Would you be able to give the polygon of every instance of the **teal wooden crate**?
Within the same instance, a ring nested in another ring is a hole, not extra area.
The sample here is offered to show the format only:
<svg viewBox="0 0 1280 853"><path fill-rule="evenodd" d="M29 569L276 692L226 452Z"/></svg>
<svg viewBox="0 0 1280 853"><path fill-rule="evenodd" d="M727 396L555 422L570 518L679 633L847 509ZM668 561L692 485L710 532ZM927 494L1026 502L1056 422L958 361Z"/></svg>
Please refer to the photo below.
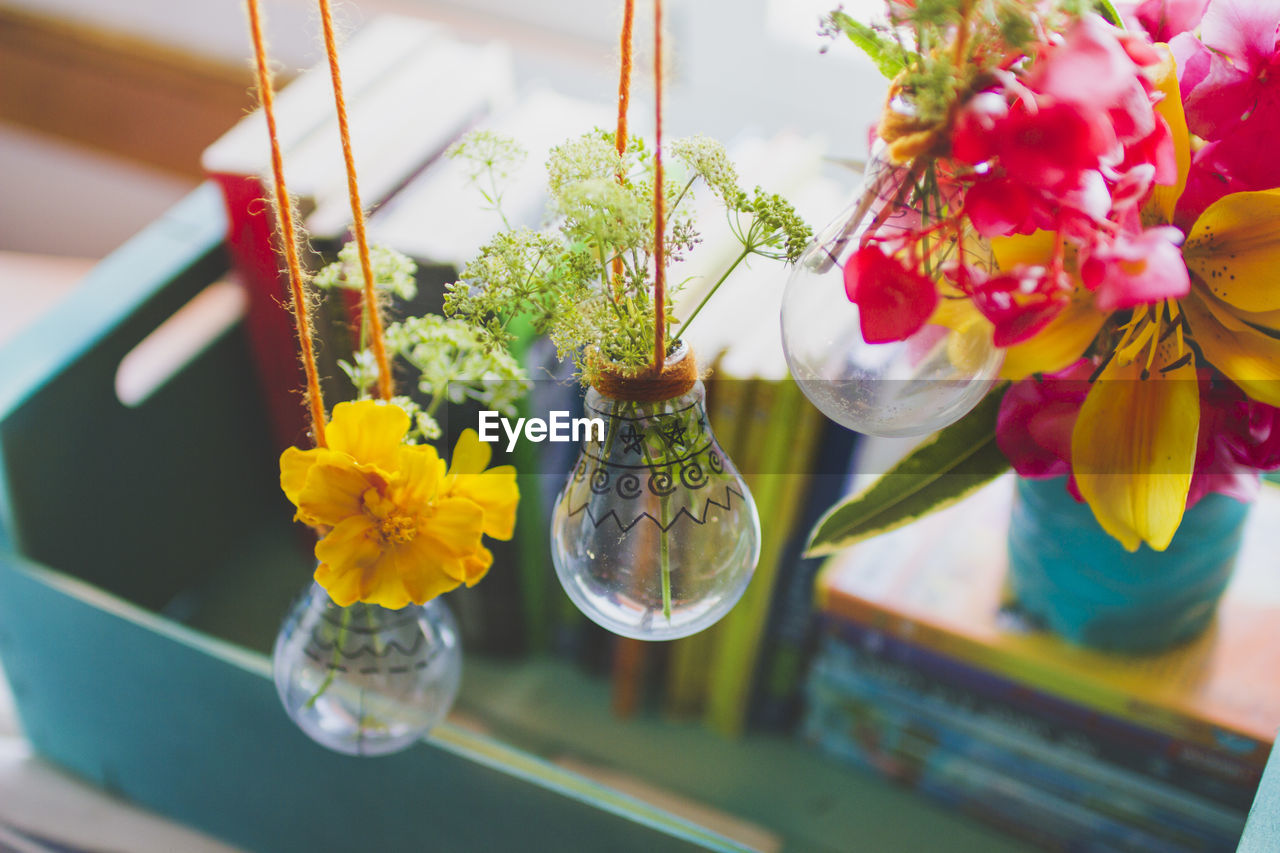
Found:
<svg viewBox="0 0 1280 853"><path fill-rule="evenodd" d="M121 360L142 339L226 270L224 213L215 188L206 184L98 266L68 302L0 350L0 653L25 731L39 754L118 794L251 850L727 850L740 848L712 832L485 737L445 724L420 745L388 759L362 760L325 752L292 727L278 703L264 650L291 597L306 585L311 569L276 483L276 467L241 325L235 326L204 349L149 398L132 408L117 400L114 377Z"/></svg>

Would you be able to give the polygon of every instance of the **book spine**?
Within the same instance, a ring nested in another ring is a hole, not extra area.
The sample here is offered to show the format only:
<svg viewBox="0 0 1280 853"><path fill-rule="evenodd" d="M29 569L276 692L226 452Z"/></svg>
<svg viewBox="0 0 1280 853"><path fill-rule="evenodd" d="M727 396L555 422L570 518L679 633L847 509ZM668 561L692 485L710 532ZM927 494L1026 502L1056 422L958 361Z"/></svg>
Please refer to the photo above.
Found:
<svg viewBox="0 0 1280 853"><path fill-rule="evenodd" d="M1245 809L1228 809L1162 781L1118 767L1074 741L1057 741L1041 727L1030 729L1012 724L1007 716L971 709L957 710L947 697L933 690L915 690L881 677L881 673L864 674L825 669L821 677L842 697L867 703L912 724L929 727L939 742L1045 790L1158 835L1164 835L1184 845L1196 840L1214 842L1237 837L1243 824Z"/></svg>
<svg viewBox="0 0 1280 853"><path fill-rule="evenodd" d="M712 656L722 625L716 626L671 644L664 710L672 717L687 718L701 715L705 709ZM755 382L747 379L725 378L720 372L720 361L712 365L712 378L706 382L708 415L722 448L743 470L752 470L757 462L747 454L752 422L747 415L751 408Z"/></svg>
<svg viewBox="0 0 1280 853"><path fill-rule="evenodd" d="M266 204L267 190L257 176L213 172L210 177L221 189L228 216L227 246L233 266L248 296L245 324L278 452L292 445L305 446L306 415L296 398L298 389L305 387L305 379L296 352L292 315L283 307L290 304L288 285L282 274L274 247L274 220Z"/></svg>
<svg viewBox="0 0 1280 853"><path fill-rule="evenodd" d="M1025 686L1113 717L1124 719L1139 726L1156 730L1207 749L1218 749L1223 742L1233 743L1232 754L1237 760L1260 767L1271 750L1271 744L1221 727L1172 708L1140 701L1113 685L1087 678L1083 674L1049 670L1037 662L1011 658L1005 651L952 632L938 625L887 610L874 603L855 596L833 591L822 580L820 571L818 607L828 616L851 624L862 625L962 661L969 665L1021 683ZM839 566L836 557L821 570Z"/></svg>
<svg viewBox="0 0 1280 853"><path fill-rule="evenodd" d="M1170 847L1134 828L1040 790L1019 779L1011 777L936 742L925 728L900 723L869 704L842 698L818 684L811 685L811 703L805 717L804 737L828 754L909 786L946 806L964 812L1019 836L1048 851L1168 851Z"/></svg>
<svg viewBox="0 0 1280 853"><path fill-rule="evenodd" d="M800 469L803 457L812 452L812 433L800 417L812 410L801 406L799 387L789 380L760 382L763 394L757 393L754 415L757 430L763 430L758 468L747 473L762 524L760 559L750 585L736 607L724 619L713 658L705 721L715 731L734 737L745 730L751 686L783 546L789 536L795 519L795 485L787 481L797 479L775 471Z"/></svg>
<svg viewBox="0 0 1280 853"><path fill-rule="evenodd" d="M843 623L829 626L833 636L824 649L824 660L845 670L874 670L882 676L921 692L931 691L944 695L953 706L1005 720L1009 726L1038 733L1041 737L1105 759L1110 763L1207 798L1235 811L1248 808L1259 780L1258 770L1224 753L1209 754L1203 747L1071 704L864 627Z"/></svg>

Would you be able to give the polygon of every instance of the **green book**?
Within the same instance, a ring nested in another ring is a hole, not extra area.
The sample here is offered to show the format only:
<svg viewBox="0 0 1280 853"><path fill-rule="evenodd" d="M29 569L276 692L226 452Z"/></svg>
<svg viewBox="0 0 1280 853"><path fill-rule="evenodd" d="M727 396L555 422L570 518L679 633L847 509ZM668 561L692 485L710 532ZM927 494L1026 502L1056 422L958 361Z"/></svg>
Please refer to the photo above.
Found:
<svg viewBox="0 0 1280 853"><path fill-rule="evenodd" d="M801 471L814 451L818 424L813 408L803 404L799 388L789 379L760 382L770 392L756 401L756 412L764 418L766 426L760 439L759 463L748 478L762 523L761 554L754 578L742 599L720 624L711 664L705 720L713 730L734 737L744 731L748 713L748 703L782 551L792 533L804 492L803 477L792 472Z"/></svg>
<svg viewBox="0 0 1280 853"><path fill-rule="evenodd" d="M704 709L715 636L714 628L671 643L664 704L664 711L674 717L697 717ZM744 452L753 423L745 414L751 410L751 395L755 381L721 375L718 364L712 368L711 378L708 382L708 415L712 428L727 456L740 466L746 462Z"/></svg>

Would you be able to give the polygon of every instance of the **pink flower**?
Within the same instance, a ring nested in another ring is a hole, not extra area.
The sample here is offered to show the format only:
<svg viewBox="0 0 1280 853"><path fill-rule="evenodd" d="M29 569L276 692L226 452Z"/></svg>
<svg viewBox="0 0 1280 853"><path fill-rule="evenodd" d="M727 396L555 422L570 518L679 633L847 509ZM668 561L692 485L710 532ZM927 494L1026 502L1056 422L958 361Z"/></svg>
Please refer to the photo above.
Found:
<svg viewBox="0 0 1280 853"><path fill-rule="evenodd" d="M1193 30L1200 23L1209 0L1146 0L1135 9L1135 17L1154 42L1167 43L1178 34Z"/></svg>
<svg viewBox="0 0 1280 853"><path fill-rule="evenodd" d="M1084 15L1074 25L1061 44L1051 48L1042 60L1035 65L1027 82L1030 88L1059 102L1097 109L1105 109L1119 102L1131 88L1136 78L1137 65L1119 37L1120 32L1096 15ZM1143 52L1138 52L1139 57L1158 59Z"/></svg>
<svg viewBox="0 0 1280 853"><path fill-rule="evenodd" d="M1178 202L1174 223L1188 233L1203 212L1213 203L1229 194L1267 189L1280 185L1280 157L1267 157L1255 149L1249 157L1241 153L1240 148L1253 148L1257 142L1248 134L1241 134L1236 138L1208 143L1194 154L1186 188Z"/></svg>
<svg viewBox="0 0 1280 853"><path fill-rule="evenodd" d="M1153 106L1158 94L1141 70L1160 61L1160 55L1142 36L1120 32L1093 15L1079 20L1061 43L1047 46L1023 79L1010 72L997 72L999 87L974 96L960 109L952 130L951 153L956 160L977 167L960 179L968 186L964 212L981 236L991 237L1045 230L1062 232L1071 242L1088 242L1111 212L1111 182L1148 167L1162 184L1176 184L1178 167L1172 132Z"/></svg>
<svg viewBox="0 0 1280 853"><path fill-rule="evenodd" d="M1071 444L1074 427L1081 406L1091 386L1088 380L1094 368L1090 360L1082 359L1059 373L1025 379L1011 386L1002 400L997 423L997 444L1020 477L1047 478L1071 474Z"/></svg>
<svg viewBox="0 0 1280 853"><path fill-rule="evenodd" d="M1280 409L1252 401L1231 383L1210 379L1208 371L1200 371L1200 422L1196 461L1186 506L1192 506L1208 493L1221 493L1244 501L1254 498L1258 487L1258 471L1280 469ZM997 443L1020 477L1047 478L1071 474L1071 439L1080 408L1092 384L1088 381L1096 365L1085 358L1060 373L1027 379L1013 385L1003 397L997 423ZM1080 495L1072 477L1067 487L1079 501Z"/></svg>
<svg viewBox="0 0 1280 853"><path fill-rule="evenodd" d="M1062 273L1055 275L1045 268L1038 266L1018 266L1003 274L988 279L977 269L966 270L968 290L975 307L993 324L993 343L1000 347L1009 347L1033 337L1061 312L1069 300L1072 284Z"/></svg>
<svg viewBox="0 0 1280 853"><path fill-rule="evenodd" d="M1187 295L1190 290L1190 278L1179 248L1183 239L1181 231L1171 226L1159 226L1136 234L1122 231L1112 238L1101 237L1095 245L1088 247L1081 266L1081 277L1085 285L1096 292L1096 303L1103 311L1112 311Z"/></svg>
<svg viewBox="0 0 1280 853"><path fill-rule="evenodd" d="M1200 41L1189 33L1180 34L1171 42L1180 70L1180 84L1189 126L1192 132L1208 140L1223 139L1236 132L1242 123L1260 122L1259 132L1280 128L1280 54L1277 50L1277 32L1280 25L1280 0L1211 0L1201 23Z"/></svg>
<svg viewBox="0 0 1280 853"><path fill-rule="evenodd" d="M1154 169L1153 182L1167 186L1176 185L1178 178L1178 167L1172 133L1166 120L1158 114L1154 114L1155 125L1150 134L1126 145L1125 158L1118 168L1121 173L1142 165L1151 165Z"/></svg>
<svg viewBox="0 0 1280 853"><path fill-rule="evenodd" d="M1068 190L1078 185L1083 173L1097 168L1102 157L1115 149L1117 140L1107 113L1066 103L1053 104L1032 110L1020 101L1011 107L1008 118L1000 124L995 142L1000 164L1011 179L1046 189Z"/></svg>
<svg viewBox="0 0 1280 853"><path fill-rule="evenodd" d="M1009 114L1008 104L1003 93L994 91L978 93L964 105L957 116L952 131L952 156L963 162L976 165L986 162L996 156L995 140L997 127Z"/></svg>
<svg viewBox="0 0 1280 853"><path fill-rule="evenodd" d="M1038 218L1033 216L1033 206L1039 199L1022 184L1004 178L994 177L977 182L965 195L965 213L976 230L983 237L1005 236L1012 234L1031 234L1039 227Z"/></svg>
<svg viewBox="0 0 1280 853"><path fill-rule="evenodd" d="M904 340L922 328L936 310L939 298L934 282L919 271L907 268L898 260L885 254L879 246L873 243L859 248L844 265L844 281L847 298L858 306L861 331L866 343L878 344Z"/></svg>
<svg viewBox="0 0 1280 853"><path fill-rule="evenodd" d="M1210 492L1224 494L1246 501L1255 497L1258 486L1258 471L1274 470L1280 466L1280 410L1249 399L1234 384L1201 378L1201 418L1195 471L1188 496L1188 507Z"/></svg>

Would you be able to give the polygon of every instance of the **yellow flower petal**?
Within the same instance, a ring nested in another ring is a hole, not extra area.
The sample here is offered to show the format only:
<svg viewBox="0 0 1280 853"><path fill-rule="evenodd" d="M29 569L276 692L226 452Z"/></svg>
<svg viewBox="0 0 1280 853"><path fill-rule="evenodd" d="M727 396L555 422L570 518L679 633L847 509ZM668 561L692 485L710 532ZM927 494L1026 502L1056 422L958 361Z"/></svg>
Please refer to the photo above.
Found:
<svg viewBox="0 0 1280 853"><path fill-rule="evenodd" d="M1202 299L1194 294L1180 301L1194 340L1208 361L1254 399L1272 406L1280 406L1280 340L1253 329L1235 319L1227 307L1209 297Z"/></svg>
<svg viewBox="0 0 1280 853"><path fill-rule="evenodd" d="M1081 357L1102 328L1106 316L1093 305L1092 294L1079 288L1072 296L1071 300L1057 316L1031 339L1006 349L1000 378L1016 381L1038 373L1053 373L1066 368Z"/></svg>
<svg viewBox="0 0 1280 853"><path fill-rule="evenodd" d="M472 587L482 579L488 572L493 562L493 554L487 549L482 546L472 555L463 560L463 566L465 573L465 580L467 587Z"/></svg>
<svg viewBox="0 0 1280 853"><path fill-rule="evenodd" d="M346 453L360 463L372 464L387 472L394 472L399 449L410 425L409 417L400 407L378 401L365 400L340 403L334 407L331 420L326 431L329 448L340 453Z"/></svg>
<svg viewBox="0 0 1280 853"><path fill-rule="evenodd" d="M458 587L465 578L462 573L449 571L461 561L450 558L445 558L426 540L420 537L400 548L398 552L398 572L405 589L414 603L421 604Z"/></svg>
<svg viewBox="0 0 1280 853"><path fill-rule="evenodd" d="M474 552L480 545L484 515L482 508L474 502L464 498L451 497L436 501L434 513L419 530L418 536L426 539L439 548L444 556L458 558L466 557Z"/></svg>
<svg viewBox="0 0 1280 853"><path fill-rule="evenodd" d="M346 606L361 599L366 575L383 555L372 521L362 515L354 515L339 524L316 544L315 554L320 563L315 572L315 580L327 590L336 604Z"/></svg>
<svg viewBox="0 0 1280 853"><path fill-rule="evenodd" d="M403 581L403 575L411 559L404 546L393 546L383 551L377 561L362 577L361 596L362 601L391 609L399 609L410 603L411 597Z"/></svg>
<svg viewBox="0 0 1280 853"><path fill-rule="evenodd" d="M450 484L449 493L453 496L465 498L480 506L484 513L483 533L497 539L508 540L513 536L519 496L515 467L507 465L494 468L479 474L466 474L455 476Z"/></svg>
<svg viewBox="0 0 1280 853"><path fill-rule="evenodd" d="M1177 204L1186 187L1191 161L1190 138L1177 76L1176 62L1167 45L1156 45L1157 49L1163 53L1164 59L1155 71L1153 82L1165 97L1156 106L1156 111L1164 118L1172 133L1178 172L1177 182L1171 186L1157 186L1153 193L1153 200L1166 223L1172 222Z"/></svg>
<svg viewBox="0 0 1280 853"><path fill-rule="evenodd" d="M1161 347L1149 379L1140 379L1142 362L1122 366L1111 364L1091 389L1081 409L1072 437L1072 466L1079 489L1102 527L1132 552L1144 541L1157 551L1166 549L1181 521L1194 468L1199 422L1199 394L1193 362L1162 375L1158 367L1172 363L1175 344L1171 338Z"/></svg>
<svg viewBox="0 0 1280 853"><path fill-rule="evenodd" d="M980 371L989 354L989 346L993 332L993 326L977 309L970 299L962 297L957 290L944 294L928 323L952 330L946 342L948 360L960 369L975 373Z"/></svg>
<svg viewBox="0 0 1280 853"><path fill-rule="evenodd" d="M1029 235L1016 235L992 238L990 242L992 251L999 268L1006 271L1018 265L1045 266L1052 259L1055 242L1055 232L1041 230Z"/></svg>
<svg viewBox="0 0 1280 853"><path fill-rule="evenodd" d="M304 450L294 447L289 447L283 453L280 458L281 475L280 479L281 487L288 499L296 506L301 492L305 484L307 474L314 463L322 452L319 448Z"/></svg>
<svg viewBox="0 0 1280 853"><path fill-rule="evenodd" d="M349 606L359 600L359 586L361 574L360 570L340 572L328 564L320 563L315 570L313 577L316 583L325 589L335 604L342 607Z"/></svg>
<svg viewBox="0 0 1280 853"><path fill-rule="evenodd" d="M403 504L425 504L435 499L445 472L444 462L440 459L434 447L427 445L406 445L399 448L396 465L400 476L397 487L397 501Z"/></svg>
<svg viewBox="0 0 1280 853"><path fill-rule="evenodd" d="M478 474L484 471L491 459L492 450L490 445L479 440L477 431L468 428L462 432L455 445L448 469L448 475L465 474Z"/></svg>
<svg viewBox="0 0 1280 853"><path fill-rule="evenodd" d="M335 527L349 517L362 514L362 495L371 488L379 486L382 482L378 474L362 472L343 454L322 450L308 471L305 484L298 494L297 518L313 525L319 524Z"/></svg>
<svg viewBox="0 0 1280 853"><path fill-rule="evenodd" d="M427 569L422 569L406 575L403 579L404 585L412 601L417 604L423 604L460 586L462 582L446 574L442 571L434 571Z"/></svg>
<svg viewBox="0 0 1280 853"><path fill-rule="evenodd" d="M1236 193L1222 198L1209 207L1196 222L1183 248L1183 254L1188 267L1215 296L1232 306L1250 312L1268 312L1280 309L1280 289L1275 283L1280 264L1280 189L1260 192Z"/></svg>

